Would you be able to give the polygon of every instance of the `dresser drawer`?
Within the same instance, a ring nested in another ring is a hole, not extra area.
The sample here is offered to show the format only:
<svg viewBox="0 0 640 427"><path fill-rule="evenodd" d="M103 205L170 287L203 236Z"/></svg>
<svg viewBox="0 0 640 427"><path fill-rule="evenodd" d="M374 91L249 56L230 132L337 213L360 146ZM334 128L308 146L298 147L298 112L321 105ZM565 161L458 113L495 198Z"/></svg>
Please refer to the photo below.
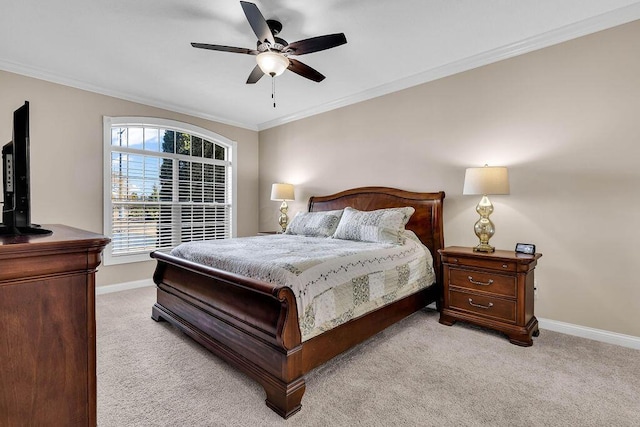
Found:
<svg viewBox="0 0 640 427"><path fill-rule="evenodd" d="M449 267L449 285L501 295L501 296L516 297L517 284L517 280L515 276L511 276L501 275L490 272L484 272L469 270L458 269Z"/></svg>
<svg viewBox="0 0 640 427"><path fill-rule="evenodd" d="M463 292L453 290L449 289L449 308L457 310L461 310L474 313L483 317L494 318L501 321L512 323L516 323L516 302L488 296L484 296Z"/></svg>
<svg viewBox="0 0 640 427"><path fill-rule="evenodd" d="M453 265L463 265L466 267L475 267L500 271L517 272L517 263L514 261L506 261L484 258L484 259L450 256L443 257L443 262Z"/></svg>

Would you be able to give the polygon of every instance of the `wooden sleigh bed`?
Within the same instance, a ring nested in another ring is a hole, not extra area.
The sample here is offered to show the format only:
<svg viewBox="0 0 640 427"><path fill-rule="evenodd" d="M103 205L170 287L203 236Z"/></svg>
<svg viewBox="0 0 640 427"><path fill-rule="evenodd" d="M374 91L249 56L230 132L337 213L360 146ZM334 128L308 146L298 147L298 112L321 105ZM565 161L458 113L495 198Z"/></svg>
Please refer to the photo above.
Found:
<svg viewBox="0 0 640 427"><path fill-rule="evenodd" d="M439 308L442 295L442 273L438 250L444 247L442 215L444 192L430 193L418 193L383 187L364 187L345 191L329 196L311 197L308 204L309 212L334 210L349 207L364 211L386 208L412 206L416 210L405 228L413 231L433 255L436 283L418 292L368 313L302 342L295 297L291 289L209 267L159 252L150 255L158 261L153 281L157 284L157 300L152 310L152 319L168 321L212 352L259 382L266 391L266 404L285 419L301 409L301 400L305 390L305 374L325 362L435 301Z"/></svg>

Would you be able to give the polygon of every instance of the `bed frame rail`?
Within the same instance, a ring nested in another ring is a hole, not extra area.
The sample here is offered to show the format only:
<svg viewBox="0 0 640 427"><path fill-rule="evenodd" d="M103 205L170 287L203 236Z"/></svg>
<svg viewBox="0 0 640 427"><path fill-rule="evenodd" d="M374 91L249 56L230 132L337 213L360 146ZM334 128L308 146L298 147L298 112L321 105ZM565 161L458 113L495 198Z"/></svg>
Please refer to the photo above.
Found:
<svg viewBox="0 0 640 427"><path fill-rule="evenodd" d="M295 297L290 287L278 286L197 264L154 251L151 256L159 262L153 277L157 287L157 301L152 309L152 318L157 321L164 320L169 322L217 355L240 368L263 386L267 395L266 404L285 418L300 409L300 402L305 389L303 374L301 335L299 330Z"/></svg>

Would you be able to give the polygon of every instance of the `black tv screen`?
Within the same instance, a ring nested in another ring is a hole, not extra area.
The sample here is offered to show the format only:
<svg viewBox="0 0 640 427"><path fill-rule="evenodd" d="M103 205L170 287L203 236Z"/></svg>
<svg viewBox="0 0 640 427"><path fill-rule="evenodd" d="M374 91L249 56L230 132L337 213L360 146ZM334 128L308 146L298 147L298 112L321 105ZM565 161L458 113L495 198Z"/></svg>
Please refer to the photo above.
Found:
<svg viewBox="0 0 640 427"><path fill-rule="evenodd" d="M15 111L13 117L13 134L12 141L3 146L2 151L3 175L3 225L0 229L0 234L47 234L51 232L31 223L30 190L30 148L29 125L29 102L25 101L24 105Z"/></svg>

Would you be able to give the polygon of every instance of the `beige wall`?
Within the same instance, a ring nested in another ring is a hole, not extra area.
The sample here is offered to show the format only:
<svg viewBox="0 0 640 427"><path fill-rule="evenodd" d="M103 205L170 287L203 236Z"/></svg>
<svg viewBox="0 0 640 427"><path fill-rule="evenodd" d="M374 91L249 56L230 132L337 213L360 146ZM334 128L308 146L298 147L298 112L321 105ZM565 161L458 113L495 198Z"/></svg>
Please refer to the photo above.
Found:
<svg viewBox="0 0 640 427"><path fill-rule="evenodd" d="M477 242L472 227L477 218L474 208L480 197L461 195L466 166L503 165L510 167L511 195L492 197L497 233L491 241L498 248L513 250L516 242L533 242L543 255L536 271L538 286L536 316L640 337L640 279L634 266L638 257L640 205L640 21L395 93L260 132L260 229L276 229L278 203L269 200L270 183L281 181L295 183L297 200L289 205L291 214L304 209L309 195L327 194L358 186L379 185L422 191L445 190L445 244L474 246Z"/></svg>
<svg viewBox="0 0 640 427"><path fill-rule="evenodd" d="M256 132L143 105L18 75L0 71L0 143L10 142L12 112L26 100L30 101L32 223L61 223L99 233L103 232L103 116L146 116L177 120L205 128L238 142L238 235L254 234L257 230L258 218L258 133ZM151 278L155 263L151 260L146 262L112 266L100 266L97 276L97 286L147 279Z"/></svg>
<svg viewBox="0 0 640 427"><path fill-rule="evenodd" d="M238 235L253 235L259 229L276 229L278 203L269 200L270 184L281 180L296 184L296 201L290 204L290 213L305 209L309 195L331 193L358 186L381 185L420 191L445 190L445 239L447 245L475 245L473 229L477 196L461 196L465 166L508 165L511 176L511 195L491 197L496 209L492 217L498 228L491 244L509 250L518 242L533 242L544 255L536 271L539 293L536 303L536 316L640 337L640 288L634 267L640 233L635 226L640 208L638 163L640 126L640 22L636 22L481 68L261 132L252 131L0 71L0 134L0 144L11 140L11 113L26 100L31 101L32 171L32 221L38 223L62 223L97 232L102 232L102 116L151 116L183 121L209 129L238 142ZM120 266L101 266L97 277L99 286L150 278L155 264L151 261Z"/></svg>

